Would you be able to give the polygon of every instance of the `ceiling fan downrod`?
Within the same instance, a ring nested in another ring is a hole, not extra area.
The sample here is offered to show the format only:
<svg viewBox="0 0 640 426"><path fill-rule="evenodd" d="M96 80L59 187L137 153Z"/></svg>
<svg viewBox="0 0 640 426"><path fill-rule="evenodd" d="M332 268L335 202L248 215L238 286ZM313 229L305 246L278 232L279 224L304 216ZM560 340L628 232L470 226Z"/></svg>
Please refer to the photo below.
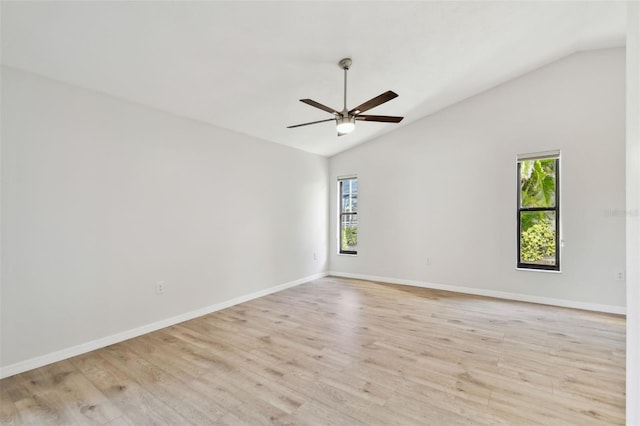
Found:
<svg viewBox="0 0 640 426"><path fill-rule="evenodd" d="M344 58L339 62L339 66L344 70L344 98L343 109L341 113L341 117L336 119L337 123L337 127L338 137L349 133L354 130L355 126L355 117L349 113L349 111L347 108L347 72L351 66L352 62L351 58Z"/></svg>
<svg viewBox="0 0 640 426"><path fill-rule="evenodd" d="M352 62L351 58L342 58L344 59L340 60L339 65L344 71L344 100L343 113L343 117L348 117L347 100L347 72L352 64Z"/></svg>

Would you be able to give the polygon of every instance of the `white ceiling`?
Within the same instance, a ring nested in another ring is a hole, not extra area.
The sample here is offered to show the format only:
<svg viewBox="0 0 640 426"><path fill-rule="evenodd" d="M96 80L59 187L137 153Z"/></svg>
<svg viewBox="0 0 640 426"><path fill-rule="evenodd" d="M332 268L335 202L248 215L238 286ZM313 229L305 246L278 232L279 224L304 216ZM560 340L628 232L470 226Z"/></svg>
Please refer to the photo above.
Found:
<svg viewBox="0 0 640 426"><path fill-rule="evenodd" d="M357 2L230 1L190 2L145 1L137 2L2 2L2 64L120 97L148 106L310 152L329 156L367 141L540 66L577 51L625 45L626 2L401 2L397 1ZM367 113L406 116L401 124L358 122L355 132L338 139L333 122L287 130L287 125L330 118L329 114L297 101L307 97L341 111L343 75L337 61L346 56L354 58L349 75L348 104L351 108L389 89L397 92L399 97Z"/></svg>

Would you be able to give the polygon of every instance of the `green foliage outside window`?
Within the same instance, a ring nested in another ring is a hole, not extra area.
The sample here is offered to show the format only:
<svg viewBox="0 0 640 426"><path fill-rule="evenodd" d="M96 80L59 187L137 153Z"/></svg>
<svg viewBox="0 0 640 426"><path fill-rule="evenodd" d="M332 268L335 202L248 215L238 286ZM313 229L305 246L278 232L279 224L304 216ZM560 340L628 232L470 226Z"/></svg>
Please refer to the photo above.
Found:
<svg viewBox="0 0 640 426"><path fill-rule="evenodd" d="M556 190L556 159L543 159L541 160L528 160L520 162L520 199L522 208L555 208ZM550 211L538 211L536 212L522 212L520 216L520 249L521 261L528 262L537 262L547 258L555 256L556 248L555 216L550 216Z"/></svg>
<svg viewBox="0 0 640 426"><path fill-rule="evenodd" d="M552 223L547 218L531 225L527 230L522 231L520 240L521 248L521 260L529 262L533 262L541 260L546 257L554 256L556 251L555 240L555 230Z"/></svg>
<svg viewBox="0 0 640 426"><path fill-rule="evenodd" d="M357 230L358 230L357 226L351 226L349 227L344 227L342 230L342 248L353 247L357 247Z"/></svg>
<svg viewBox="0 0 640 426"><path fill-rule="evenodd" d="M556 172L555 167L555 159L547 159L543 160L529 160L521 162L520 170L521 188L521 207L554 207L555 203L556 181L555 176Z"/></svg>

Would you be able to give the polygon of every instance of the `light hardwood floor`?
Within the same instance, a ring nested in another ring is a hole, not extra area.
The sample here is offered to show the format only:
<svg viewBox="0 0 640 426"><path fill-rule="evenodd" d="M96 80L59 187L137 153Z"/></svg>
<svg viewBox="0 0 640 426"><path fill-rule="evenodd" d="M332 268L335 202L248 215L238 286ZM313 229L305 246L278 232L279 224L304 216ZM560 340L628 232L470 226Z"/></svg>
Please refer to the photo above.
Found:
<svg viewBox="0 0 640 426"><path fill-rule="evenodd" d="M194 424L286 424L317 425L321 424L370 425L537 424L558 425L625 424L625 317L439 291L328 277L77 357L1 380L1 424L97 424L101 425Z"/></svg>

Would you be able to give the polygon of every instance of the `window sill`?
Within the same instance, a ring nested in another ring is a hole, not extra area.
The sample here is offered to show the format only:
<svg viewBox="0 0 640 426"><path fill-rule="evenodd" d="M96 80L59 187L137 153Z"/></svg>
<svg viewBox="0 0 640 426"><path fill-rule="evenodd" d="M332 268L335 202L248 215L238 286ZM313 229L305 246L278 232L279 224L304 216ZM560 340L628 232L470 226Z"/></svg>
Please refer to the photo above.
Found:
<svg viewBox="0 0 640 426"><path fill-rule="evenodd" d="M518 271L537 272L549 273L560 274L562 273L562 271L548 270L543 269L525 268L518 268L517 266L516 270Z"/></svg>
<svg viewBox="0 0 640 426"><path fill-rule="evenodd" d="M356 257L358 256L357 252L356 254L344 253L337 253L338 256Z"/></svg>

